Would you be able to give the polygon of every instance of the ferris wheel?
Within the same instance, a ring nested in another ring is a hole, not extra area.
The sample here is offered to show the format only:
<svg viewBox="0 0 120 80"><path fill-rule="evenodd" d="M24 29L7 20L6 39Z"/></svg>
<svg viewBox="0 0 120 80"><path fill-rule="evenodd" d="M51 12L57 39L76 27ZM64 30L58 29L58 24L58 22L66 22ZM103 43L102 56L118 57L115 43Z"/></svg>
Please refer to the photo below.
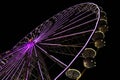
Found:
<svg viewBox="0 0 120 80"><path fill-rule="evenodd" d="M97 50L105 46L105 42L104 40L106 31L108 30L106 13L104 12L102 8L95 4L94 3L86 2L87 3L83 3L77 4L66 9L58 13L47 20L45 21L28 34L15 45L12 49L7 51L0 54L0 80L60 80L60 78L65 76L66 77L70 79L77 80L79 80L85 71L87 69L91 68L96 67L96 65L95 58L97 54ZM76 69L74 65L72 64L80 63L81 60L82 64L82 69Z"/></svg>

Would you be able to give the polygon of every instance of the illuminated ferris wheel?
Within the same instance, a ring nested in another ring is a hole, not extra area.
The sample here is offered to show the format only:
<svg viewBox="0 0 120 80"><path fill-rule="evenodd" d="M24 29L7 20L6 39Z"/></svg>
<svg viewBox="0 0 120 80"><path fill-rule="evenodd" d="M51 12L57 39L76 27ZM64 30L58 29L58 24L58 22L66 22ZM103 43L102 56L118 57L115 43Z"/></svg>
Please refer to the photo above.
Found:
<svg viewBox="0 0 120 80"><path fill-rule="evenodd" d="M105 32L108 30L106 13L104 12L102 8L93 3L87 2L85 3L81 3L70 7L62 11L45 21L28 34L21 40L10 50L7 51L0 54L0 80L58 80L62 77L64 76L70 79L78 80L82 75L85 71L87 69L92 68L96 66L95 58L97 54L97 50L102 47L106 45L104 40L105 36ZM72 65L80 61L82 61L82 69L77 69Z"/></svg>

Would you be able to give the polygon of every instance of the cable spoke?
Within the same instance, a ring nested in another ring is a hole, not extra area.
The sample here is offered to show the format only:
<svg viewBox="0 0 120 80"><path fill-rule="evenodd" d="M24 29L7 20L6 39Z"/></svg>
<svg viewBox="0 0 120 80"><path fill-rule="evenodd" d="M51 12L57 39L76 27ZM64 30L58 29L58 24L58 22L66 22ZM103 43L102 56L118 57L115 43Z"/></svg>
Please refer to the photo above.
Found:
<svg viewBox="0 0 120 80"><path fill-rule="evenodd" d="M4 59L12 55L13 54L18 52L19 51L20 51L26 47L22 47L18 49L16 49L12 52L11 53L6 55L2 57L2 59L0 59L0 61L3 59Z"/></svg>
<svg viewBox="0 0 120 80"><path fill-rule="evenodd" d="M5 75L2 80L6 79L4 78L8 79L9 78L12 73L13 75L13 71L17 68L16 67L19 63L19 61L13 61L15 62L11 64L13 65L11 65L7 68L8 69L4 71L8 73L6 74Z"/></svg>
<svg viewBox="0 0 120 80"><path fill-rule="evenodd" d="M36 58L40 57L39 58L41 59L37 60L38 69L42 80L47 79L47 80L51 80L47 69L45 68L47 68L43 59L41 55L39 57L35 47L34 45L34 50ZM41 70L45 70L44 71L45 78L43 75L43 71Z"/></svg>
<svg viewBox="0 0 120 80"><path fill-rule="evenodd" d="M69 26L73 25L74 24L94 14L94 13L87 14L86 16L84 16L77 20L75 20L77 18L86 13L87 11L82 14L74 18L74 19L72 19L69 21L69 24L62 28L63 29L67 28ZM58 34L55 34L55 35L58 35ZM75 21L74 20L75 20Z"/></svg>
<svg viewBox="0 0 120 80"><path fill-rule="evenodd" d="M69 37L82 34L86 33L91 32L94 30L92 29L93 30L88 30L84 31L71 34L62 36L57 37L53 38L47 39L44 41L49 41L59 39Z"/></svg>
<svg viewBox="0 0 120 80"><path fill-rule="evenodd" d="M72 54L60 52L56 51L50 50L48 51L56 53L63 55L71 56L75 56L75 54Z"/></svg>
<svg viewBox="0 0 120 80"><path fill-rule="evenodd" d="M12 65L12 61L13 63L14 61L19 59L23 57L28 49L29 48L26 48L22 51L21 51L11 58L9 60L6 64L1 67L6 68L10 66L8 65Z"/></svg>
<svg viewBox="0 0 120 80"><path fill-rule="evenodd" d="M18 64L17 68L12 76L10 80L13 80L13 78L16 74L18 70L23 63L24 59L22 59L22 61Z"/></svg>
<svg viewBox="0 0 120 80"><path fill-rule="evenodd" d="M38 60L37 63L39 70L42 80L44 80L43 74L41 69L40 62ZM34 45L34 49L35 55L37 58L38 56Z"/></svg>
<svg viewBox="0 0 120 80"><path fill-rule="evenodd" d="M69 28L57 33L52 36L55 36L59 34L62 34L63 33L71 30L79 27L92 22L97 20L97 18L90 20L80 24Z"/></svg>
<svg viewBox="0 0 120 80"><path fill-rule="evenodd" d="M58 65L66 67L67 65L58 59L53 56L48 54L47 51L46 51L42 48L36 44L37 47L44 52L44 54L54 61L55 62L59 63L58 64Z"/></svg>
<svg viewBox="0 0 120 80"><path fill-rule="evenodd" d="M42 78L42 80L44 80L43 74L41 68L39 60L37 63L38 65L40 74Z"/></svg>
<svg viewBox="0 0 120 80"><path fill-rule="evenodd" d="M67 45L59 44L47 43L38 43L41 45L52 46L65 47L81 47L83 46L75 45Z"/></svg>
<svg viewBox="0 0 120 80"><path fill-rule="evenodd" d="M79 15L77 14L79 16L73 17L74 18L69 21L70 22L71 22L75 20L80 17L83 18L82 16L88 12L88 10L80 14L79 12Z"/></svg>
<svg viewBox="0 0 120 80"><path fill-rule="evenodd" d="M22 70L23 70L25 65L25 61L24 61L20 70L16 80L20 80L19 77L21 76Z"/></svg>
<svg viewBox="0 0 120 80"><path fill-rule="evenodd" d="M16 62L16 63L12 68L9 74L8 73L8 78L7 76L6 80L11 76L13 76L11 78L13 80L12 78L13 77L14 77L14 75L19 68L21 64L21 63L23 60L22 59ZM10 70L10 69L9 68L9 70ZM8 71L7 70L7 72L8 72Z"/></svg>

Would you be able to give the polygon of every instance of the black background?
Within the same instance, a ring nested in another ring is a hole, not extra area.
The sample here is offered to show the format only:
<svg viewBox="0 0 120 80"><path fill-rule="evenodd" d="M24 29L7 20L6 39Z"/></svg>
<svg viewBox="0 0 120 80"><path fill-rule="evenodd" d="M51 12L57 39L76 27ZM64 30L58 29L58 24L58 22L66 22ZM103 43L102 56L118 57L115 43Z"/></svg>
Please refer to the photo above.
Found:
<svg viewBox="0 0 120 80"><path fill-rule="evenodd" d="M109 59L111 59L109 55L111 55L110 50L111 50L112 40L112 26L111 19L112 21L111 15L112 11L112 2L109 0L108 1L102 0L54 0L50 0L48 3L48 0L42 0L38 2L27 1L29 2L19 2L21 1L15 2L1 2L0 11L0 47L0 52L3 52L10 49L21 39L33 29L43 22L44 21L51 17L55 14L67 8L76 4L78 4L84 2L93 2L103 7L104 11L106 11L108 19L108 25L110 26L109 30L106 34L106 46L99 51L100 54L98 54L97 59L97 68L91 70L86 72L85 75L85 79L83 80L95 80L107 78L110 77L106 74L108 74L108 70L110 72L109 66L112 66L108 64L111 60Z"/></svg>

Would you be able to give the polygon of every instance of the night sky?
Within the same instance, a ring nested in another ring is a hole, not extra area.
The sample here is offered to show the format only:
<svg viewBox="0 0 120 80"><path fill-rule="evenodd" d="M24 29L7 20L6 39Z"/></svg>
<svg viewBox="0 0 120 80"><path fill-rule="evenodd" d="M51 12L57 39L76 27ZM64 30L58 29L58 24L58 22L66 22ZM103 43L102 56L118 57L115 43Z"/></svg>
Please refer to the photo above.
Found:
<svg viewBox="0 0 120 80"><path fill-rule="evenodd" d="M82 80L93 80L104 79L104 77L109 77L106 75L108 72L108 67L110 66L106 64L109 62L110 57L107 55L110 55L109 50L111 50L111 44L112 40L111 31L111 14L112 2L110 1L108 2L104 0L58 0L49 2L46 0L42 0L38 2L13 2L7 3L5 2L3 3L4 5L0 7L0 14L1 12L0 19L0 52L3 52L10 49L20 40L27 34L36 27L44 21L51 17L57 13L67 8L76 4L78 4L84 2L93 2L103 7L104 11L106 11L108 19L108 25L110 26L109 30L106 34L106 39L105 37L106 42L106 46L100 50L98 55L97 56L97 68L92 69L87 71L83 76L85 78Z"/></svg>

